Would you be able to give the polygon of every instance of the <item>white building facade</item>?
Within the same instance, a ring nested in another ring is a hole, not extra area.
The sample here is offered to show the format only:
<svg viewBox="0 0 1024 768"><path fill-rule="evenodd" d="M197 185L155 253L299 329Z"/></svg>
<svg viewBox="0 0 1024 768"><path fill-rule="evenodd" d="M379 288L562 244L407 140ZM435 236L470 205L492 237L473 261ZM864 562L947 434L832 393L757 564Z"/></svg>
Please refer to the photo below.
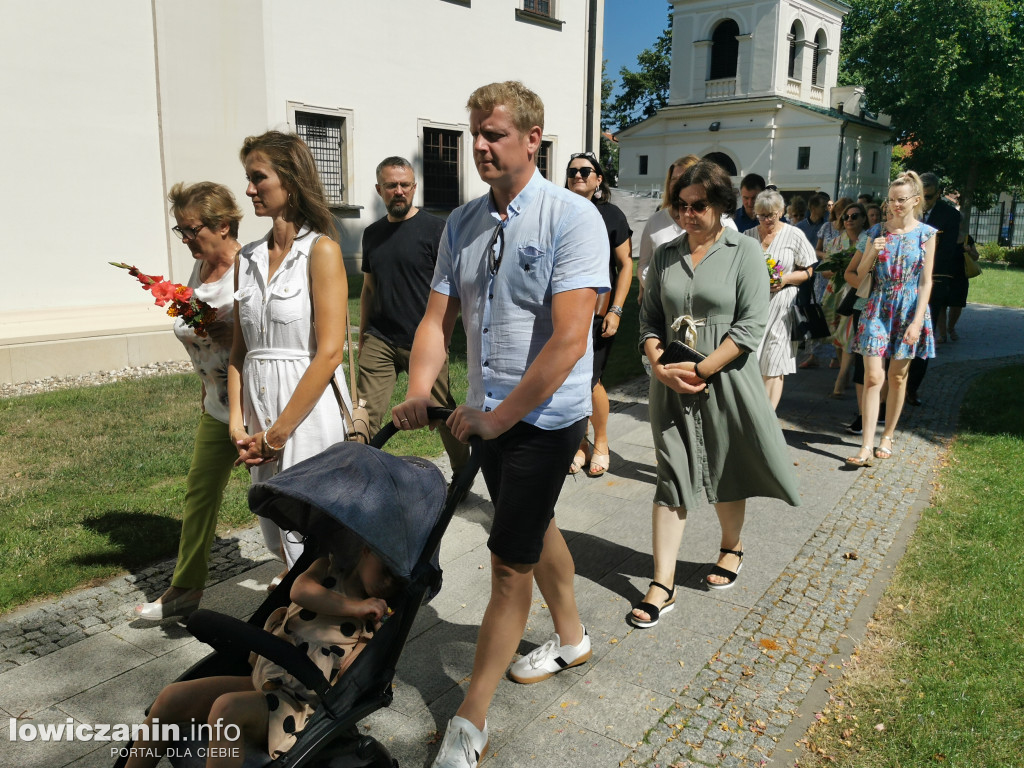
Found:
<svg viewBox="0 0 1024 768"><path fill-rule="evenodd" d="M245 214L239 239L244 243L264 235L269 223L252 215L238 154L243 138L272 129L298 132L312 146L336 217L349 271L359 270L361 231L385 212L374 190L376 164L387 155L403 155L415 165L419 182L416 204L441 214L486 191L473 166L466 100L476 86L516 78L538 93L545 103L543 166L550 172L565 165L570 154L598 142L603 0L151 0L39 0L29 3L0 0L0 90L6 106L0 129L8 154L2 201L6 235L4 267L10 289L0 313L0 383L186 358L170 331L171 322L132 279L106 262L124 262L183 283L193 267L189 252L171 235L166 193L175 182L216 181L231 188Z"/></svg>
<svg viewBox="0 0 1024 768"><path fill-rule="evenodd" d="M619 187L640 190L660 190L668 164L688 153L717 160L739 181L747 173L757 173L787 194L826 191L834 198L865 192L884 196L889 177L890 155L888 119L863 112L863 88L837 86L841 20L850 7L836 0L673 0L673 45L669 103L652 118L619 132Z"/></svg>

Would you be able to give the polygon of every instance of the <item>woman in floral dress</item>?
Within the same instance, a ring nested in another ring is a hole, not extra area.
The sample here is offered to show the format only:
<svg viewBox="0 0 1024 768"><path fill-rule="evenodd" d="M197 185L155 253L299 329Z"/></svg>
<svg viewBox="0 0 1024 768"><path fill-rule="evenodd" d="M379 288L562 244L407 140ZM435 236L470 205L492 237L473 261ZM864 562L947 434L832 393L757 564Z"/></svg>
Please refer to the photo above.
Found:
<svg viewBox="0 0 1024 768"><path fill-rule="evenodd" d="M772 280L770 287L771 298L765 334L757 350L760 368L768 397L773 409L777 407L782 395L784 376L796 372L795 344L791 341L793 326L792 310L797 294L797 287L811 278L816 260L814 252L802 231L781 221L784 204L782 196L774 189L766 189L756 197L754 209L760 225L743 233L758 241L767 258L772 258L781 269L778 278Z"/></svg>
<svg viewBox="0 0 1024 768"><path fill-rule="evenodd" d="M873 458L891 458L893 447L893 438L904 401L910 360L915 357L934 358L934 337L928 308L935 248L935 229L918 221L916 215L921 210L923 195L920 179L915 172L905 172L890 184L888 202L889 216L880 236L869 242L857 270L858 281L864 280L870 271L874 277L871 292L858 324L852 351L863 356L865 369L862 446L857 455L846 460L851 466L870 466ZM890 358L885 425L878 447L874 448L879 406L879 394L886 377L883 367L883 358Z"/></svg>

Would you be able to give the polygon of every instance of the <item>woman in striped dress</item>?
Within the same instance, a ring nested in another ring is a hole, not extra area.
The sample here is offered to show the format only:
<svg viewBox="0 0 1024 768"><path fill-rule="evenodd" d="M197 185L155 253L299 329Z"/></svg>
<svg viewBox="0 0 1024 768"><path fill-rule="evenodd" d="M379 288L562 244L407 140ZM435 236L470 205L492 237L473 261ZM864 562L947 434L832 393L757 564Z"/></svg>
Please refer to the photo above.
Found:
<svg viewBox="0 0 1024 768"><path fill-rule="evenodd" d="M757 351L761 372L767 394L773 408L777 408L783 389L783 376L796 372L795 344L791 340L793 321L792 309L796 298L798 286L811 278L817 257L802 231L780 221L785 206L782 196L774 189L766 189L757 196L754 208L759 225L743 233L760 242L766 260L773 259L779 271L771 280L771 297L766 331Z"/></svg>

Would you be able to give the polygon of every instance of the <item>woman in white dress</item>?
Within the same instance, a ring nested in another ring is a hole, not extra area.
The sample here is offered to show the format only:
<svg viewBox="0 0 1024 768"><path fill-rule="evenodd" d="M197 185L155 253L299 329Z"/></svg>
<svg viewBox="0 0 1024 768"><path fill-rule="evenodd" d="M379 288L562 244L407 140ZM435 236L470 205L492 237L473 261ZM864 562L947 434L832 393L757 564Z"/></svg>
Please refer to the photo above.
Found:
<svg viewBox="0 0 1024 768"><path fill-rule="evenodd" d="M249 183L246 192L257 216L271 218L272 228L264 238L246 245L240 253L236 274L234 338L229 369L230 435L238 449L238 463L250 466L252 482L260 482L345 438L345 430L337 396L348 398L345 386L332 389L331 380L341 370L348 296L345 270L340 246L326 234L336 231L311 153L298 136L272 131L246 139L240 153ZM302 553L302 542L261 517L260 523L268 549L284 559L289 569Z"/></svg>
<svg viewBox="0 0 1024 768"><path fill-rule="evenodd" d="M811 278L817 258L813 249L802 231L780 221L785 205L782 197L775 189L766 189L756 197L754 209L759 225L743 233L758 240L767 258L772 257L781 269L781 275L770 284L771 298L766 332L757 351L762 376L768 397L773 408L777 408L783 389L783 376L796 372L795 344L791 340L793 322L792 311L798 286Z"/></svg>

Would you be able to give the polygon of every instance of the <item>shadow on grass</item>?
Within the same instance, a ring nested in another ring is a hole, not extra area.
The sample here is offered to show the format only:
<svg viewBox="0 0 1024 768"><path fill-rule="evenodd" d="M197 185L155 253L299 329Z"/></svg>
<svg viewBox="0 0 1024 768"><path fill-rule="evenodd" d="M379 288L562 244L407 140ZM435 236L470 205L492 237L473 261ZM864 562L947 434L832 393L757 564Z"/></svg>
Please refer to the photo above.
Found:
<svg viewBox="0 0 1024 768"><path fill-rule="evenodd" d="M81 566L92 566L96 565L119 566L128 569L149 564L176 555L181 528L180 521L167 517L137 512L109 511L82 519L82 527L106 539L108 546L100 550L76 556L70 561Z"/></svg>

